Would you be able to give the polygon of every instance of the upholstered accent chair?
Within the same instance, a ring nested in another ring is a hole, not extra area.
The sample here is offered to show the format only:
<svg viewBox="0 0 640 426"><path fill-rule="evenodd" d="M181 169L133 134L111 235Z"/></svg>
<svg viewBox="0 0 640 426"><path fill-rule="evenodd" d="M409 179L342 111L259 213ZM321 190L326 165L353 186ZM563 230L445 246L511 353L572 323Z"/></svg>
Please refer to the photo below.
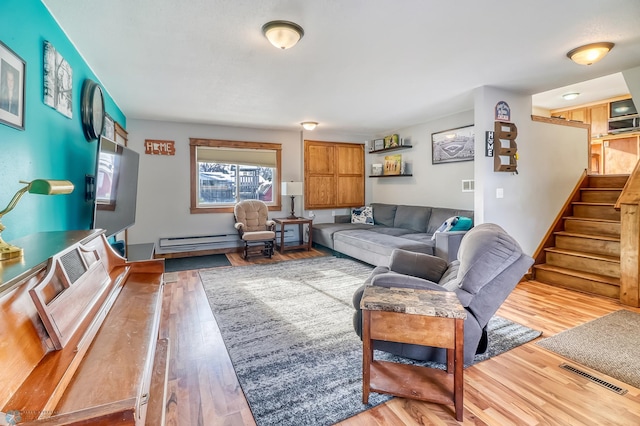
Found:
<svg viewBox="0 0 640 426"><path fill-rule="evenodd" d="M240 201L234 207L235 228L244 244L243 253L243 258L247 259L250 254L259 253L270 258L273 255L275 243L275 222L268 219L268 207L262 200L251 200Z"/></svg>
<svg viewBox="0 0 640 426"><path fill-rule="evenodd" d="M441 258L421 253L397 249L392 252L389 267L380 266L374 269L363 286L356 291L353 298L353 303L356 310L354 317L354 327L358 335L362 338L362 315L360 303L364 289L367 285L423 289L455 292L468 314L464 324L464 364L472 364L475 355L486 351L488 344L486 328L489 321L519 282L533 263L533 258L523 253L519 245L506 231L496 224L485 223L476 226L466 233L461 241L458 253L458 259L448 263ZM374 349L413 359L446 363L446 349L415 345L382 341L374 341Z"/></svg>

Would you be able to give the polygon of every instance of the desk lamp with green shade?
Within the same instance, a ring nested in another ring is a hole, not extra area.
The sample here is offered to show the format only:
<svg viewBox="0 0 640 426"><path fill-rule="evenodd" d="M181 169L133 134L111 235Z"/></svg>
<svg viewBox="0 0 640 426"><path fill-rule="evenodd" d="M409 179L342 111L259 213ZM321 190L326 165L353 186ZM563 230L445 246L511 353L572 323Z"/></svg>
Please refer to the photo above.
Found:
<svg viewBox="0 0 640 426"><path fill-rule="evenodd" d="M19 182L26 185L17 192L4 210L0 211L0 233L6 228L1 222L2 217L13 209L24 194L27 193L46 195L69 194L74 190L74 186L70 181L64 180L53 180L37 179L30 182L21 181ZM22 257L23 253L23 249L5 242L0 235L0 261L15 258Z"/></svg>

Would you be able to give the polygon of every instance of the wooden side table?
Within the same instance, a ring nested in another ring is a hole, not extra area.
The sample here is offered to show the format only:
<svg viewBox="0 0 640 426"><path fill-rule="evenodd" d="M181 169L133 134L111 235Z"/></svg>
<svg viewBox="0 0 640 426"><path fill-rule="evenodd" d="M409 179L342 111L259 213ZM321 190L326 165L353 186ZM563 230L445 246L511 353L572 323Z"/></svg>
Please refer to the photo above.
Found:
<svg viewBox="0 0 640 426"><path fill-rule="evenodd" d="M276 240L276 248L282 253L287 250L302 249L310 250L312 246L312 223L313 219L309 218L299 217L294 219L290 218L274 218L273 221L280 226L280 236ZM298 243L291 243L285 244L284 238L285 234L285 227L288 225L298 225L299 229L299 239ZM304 243L304 226L306 223L309 227L308 232L308 241Z"/></svg>
<svg viewBox="0 0 640 426"><path fill-rule="evenodd" d="M369 286L365 289L361 302L363 313L363 403L367 404L370 391L443 404L454 404L456 421L463 421L463 408L464 320L467 314L453 292ZM372 340L380 340L447 348L447 371L418 366L374 360Z"/></svg>

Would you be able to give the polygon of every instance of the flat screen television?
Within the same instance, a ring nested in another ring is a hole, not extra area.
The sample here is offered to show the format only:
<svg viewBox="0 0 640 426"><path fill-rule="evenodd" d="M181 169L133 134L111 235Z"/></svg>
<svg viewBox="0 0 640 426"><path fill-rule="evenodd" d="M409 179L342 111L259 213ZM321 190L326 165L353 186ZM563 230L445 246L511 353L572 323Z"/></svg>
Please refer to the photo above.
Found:
<svg viewBox="0 0 640 426"><path fill-rule="evenodd" d="M91 229L105 229L105 236L111 237L135 224L138 177L139 161L139 153L104 137L99 138L94 187L94 211Z"/></svg>

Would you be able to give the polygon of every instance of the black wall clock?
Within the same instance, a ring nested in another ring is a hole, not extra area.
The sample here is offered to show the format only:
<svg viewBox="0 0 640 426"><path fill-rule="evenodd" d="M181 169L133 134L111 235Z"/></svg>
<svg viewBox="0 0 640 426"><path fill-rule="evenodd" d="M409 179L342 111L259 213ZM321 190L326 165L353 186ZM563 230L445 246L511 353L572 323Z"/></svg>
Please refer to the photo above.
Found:
<svg viewBox="0 0 640 426"><path fill-rule="evenodd" d="M99 84L89 79L85 79L82 90L81 109L81 115L83 131L85 136L88 141L98 139L103 130L105 119L104 101L102 89Z"/></svg>

